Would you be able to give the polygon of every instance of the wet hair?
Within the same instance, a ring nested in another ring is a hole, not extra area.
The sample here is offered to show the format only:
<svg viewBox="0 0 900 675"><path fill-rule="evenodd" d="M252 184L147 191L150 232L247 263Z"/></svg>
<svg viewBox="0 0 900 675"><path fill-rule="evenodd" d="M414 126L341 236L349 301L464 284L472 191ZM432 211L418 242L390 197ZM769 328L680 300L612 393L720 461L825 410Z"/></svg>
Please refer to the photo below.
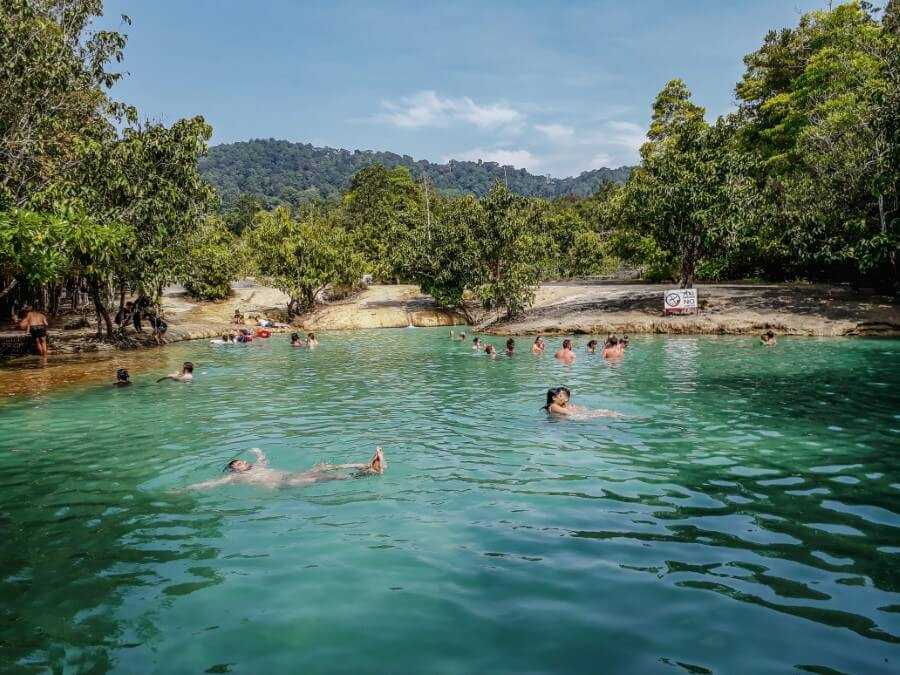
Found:
<svg viewBox="0 0 900 675"><path fill-rule="evenodd" d="M187 372L188 373L192 373L194 368L194 364L188 361L183 363L183 370Z"/></svg>
<svg viewBox="0 0 900 675"><path fill-rule="evenodd" d="M226 472L238 473L239 471L236 467L237 463L243 461L239 459L233 459L228 462L223 470L223 473ZM250 466L252 469L252 464Z"/></svg>
<svg viewBox="0 0 900 675"><path fill-rule="evenodd" d="M774 332L770 329L771 330L768 330L763 334L765 338L770 339L774 338L775 336Z"/></svg>
<svg viewBox="0 0 900 675"><path fill-rule="evenodd" d="M116 372L116 376L118 381L127 381L129 378L129 374L127 369L123 368L119 368Z"/></svg>
<svg viewBox="0 0 900 675"><path fill-rule="evenodd" d="M627 347L629 343L629 339L627 335L623 335L623 336L619 341L623 346Z"/></svg>
<svg viewBox="0 0 900 675"><path fill-rule="evenodd" d="M476 344L480 342L480 338L476 336L476 337L473 338L473 343L477 343Z"/></svg>
<svg viewBox="0 0 900 675"><path fill-rule="evenodd" d="M564 339L562 345L563 349L572 347L572 343L571 339Z"/></svg>
<svg viewBox="0 0 900 675"><path fill-rule="evenodd" d="M491 354L495 353L495 349L493 345L492 344L488 344L485 348L485 353L490 354Z"/></svg>
<svg viewBox="0 0 900 675"><path fill-rule="evenodd" d="M316 335L312 332L310 332L306 334L309 339L316 339L315 336Z"/></svg>
<svg viewBox="0 0 900 675"><path fill-rule="evenodd" d="M223 334L222 337L223 341L226 342L229 340L229 334Z"/></svg>
<svg viewBox="0 0 900 675"><path fill-rule="evenodd" d="M539 335L535 337L534 344L538 344L542 339L543 338Z"/></svg>
<svg viewBox="0 0 900 675"><path fill-rule="evenodd" d="M460 338L463 339L466 337L466 333L463 331L461 332L460 333Z"/></svg>
<svg viewBox="0 0 900 675"><path fill-rule="evenodd" d="M291 342L298 341L300 340L299 335L299 334L295 332L291 334L290 338Z"/></svg>
<svg viewBox="0 0 900 675"><path fill-rule="evenodd" d="M568 388L563 386L547 389L546 399L546 403L544 407L543 405L543 410L548 410L553 402L554 399L559 393L564 392L566 393L568 397L571 397L571 392Z"/></svg>
<svg viewBox="0 0 900 675"><path fill-rule="evenodd" d="M590 348L596 348L597 344L598 344L597 340L593 339L588 342L587 347Z"/></svg>
<svg viewBox="0 0 900 675"><path fill-rule="evenodd" d="M513 350L515 345L515 341L513 338L509 338L506 342L507 351L508 350Z"/></svg>
<svg viewBox="0 0 900 675"><path fill-rule="evenodd" d="M614 335L610 335L607 339L605 343L605 347L615 347L619 342L618 338Z"/></svg>

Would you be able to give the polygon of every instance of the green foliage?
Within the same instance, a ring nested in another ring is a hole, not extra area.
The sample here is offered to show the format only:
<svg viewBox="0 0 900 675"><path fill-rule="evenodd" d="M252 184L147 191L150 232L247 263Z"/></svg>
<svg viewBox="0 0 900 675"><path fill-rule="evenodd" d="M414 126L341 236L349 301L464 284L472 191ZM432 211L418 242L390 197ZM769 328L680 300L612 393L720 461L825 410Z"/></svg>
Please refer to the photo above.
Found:
<svg viewBox="0 0 900 675"><path fill-rule="evenodd" d="M290 296L289 315L313 307L321 293L330 286L351 286L359 282L363 269L363 257L353 251L351 238L332 218L311 212L300 220L294 219L287 208L279 207L272 211L257 213L254 223L245 233L246 245L257 271L274 286Z"/></svg>
<svg viewBox="0 0 900 675"><path fill-rule="evenodd" d="M625 182L630 167L586 171L576 177L559 179L531 174L527 170L501 166L494 162L451 161L447 164L438 164L388 152L354 151L314 147L310 145L270 139L256 139L250 141L214 146L200 162L201 175L215 186L226 209L230 210L244 194L250 194L260 199L270 208L279 204L295 205L307 201L337 201L350 186L352 177L370 165L381 165L389 171L399 167L405 167L418 184L425 180L437 191L446 196L475 195L480 197L486 195L494 183L500 180L507 182L511 191L519 195L552 199L563 195L590 196L605 182Z"/></svg>
<svg viewBox="0 0 900 675"><path fill-rule="evenodd" d="M231 294L231 281L238 277L242 267L242 261L238 251L237 239L219 218L209 217L201 226L192 232L182 243L178 268L180 280L191 295L202 300L223 300Z"/></svg>

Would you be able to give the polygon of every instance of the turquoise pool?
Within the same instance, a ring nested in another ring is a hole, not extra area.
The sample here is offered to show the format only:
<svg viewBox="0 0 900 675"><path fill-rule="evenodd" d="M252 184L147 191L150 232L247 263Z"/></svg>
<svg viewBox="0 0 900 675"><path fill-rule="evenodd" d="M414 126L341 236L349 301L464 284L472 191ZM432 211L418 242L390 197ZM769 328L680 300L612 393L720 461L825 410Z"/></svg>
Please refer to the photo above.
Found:
<svg viewBox="0 0 900 675"><path fill-rule="evenodd" d="M900 667L900 340L784 339L770 350L747 338L635 337L621 363L585 356L583 337L573 367L527 353L491 360L448 338L444 328L325 333L318 351L290 350L284 336L232 349L191 342L169 347L132 369L135 385L127 390L82 383L38 395L3 396L0 418L0 672L312 673L615 672L897 672ZM347 462L367 460L376 444L384 445L389 466L385 476L280 490L236 485L204 492L184 491L188 484L217 477L226 461L259 446L277 469L302 470L320 461ZM540 411L547 386L571 386L574 403L622 411L624 418L554 422ZM198 364L192 385L153 382L185 358Z"/></svg>

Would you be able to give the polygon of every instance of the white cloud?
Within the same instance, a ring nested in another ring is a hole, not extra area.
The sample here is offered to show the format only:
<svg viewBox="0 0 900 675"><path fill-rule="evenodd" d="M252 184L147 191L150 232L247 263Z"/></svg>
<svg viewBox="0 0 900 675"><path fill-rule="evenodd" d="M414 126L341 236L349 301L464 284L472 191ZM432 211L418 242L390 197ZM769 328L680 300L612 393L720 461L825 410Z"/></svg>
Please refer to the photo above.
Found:
<svg viewBox="0 0 900 675"><path fill-rule="evenodd" d="M473 161L496 162L501 165L507 165L517 168L524 168L532 171L541 165L541 160L526 149L487 149L476 148L444 157L442 161L446 162L452 159L459 161Z"/></svg>
<svg viewBox="0 0 900 675"><path fill-rule="evenodd" d="M612 167L613 163L612 155L604 152L600 152L593 157L588 164L587 170Z"/></svg>
<svg viewBox="0 0 900 675"><path fill-rule="evenodd" d="M646 140L646 130L639 125L630 122L610 121L605 124L605 130L600 132L610 144L619 146L629 150L636 154Z"/></svg>
<svg viewBox="0 0 900 675"><path fill-rule="evenodd" d="M555 123L549 124L538 124L534 125L535 129L543 134L551 141L557 143L569 143L574 139L575 131L573 127Z"/></svg>
<svg viewBox="0 0 900 675"><path fill-rule="evenodd" d="M435 91L425 90L410 96L401 98L399 102L383 101L382 106L388 111L375 116L380 120L385 121L401 128L416 128L445 126L452 122L463 122L471 124L481 129L495 129L501 127L520 127L525 117L522 113L503 102L480 104L468 97L454 98L441 97Z"/></svg>

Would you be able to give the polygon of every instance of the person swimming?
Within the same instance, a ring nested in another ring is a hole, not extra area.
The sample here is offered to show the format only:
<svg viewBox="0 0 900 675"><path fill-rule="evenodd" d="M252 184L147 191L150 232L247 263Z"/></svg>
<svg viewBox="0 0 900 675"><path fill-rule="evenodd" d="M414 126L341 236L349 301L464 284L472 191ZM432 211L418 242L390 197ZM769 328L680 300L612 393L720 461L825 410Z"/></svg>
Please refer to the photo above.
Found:
<svg viewBox="0 0 900 675"><path fill-rule="evenodd" d="M621 417L621 413L604 409L590 410L580 406L570 404L571 392L567 387L559 386L547 390L546 397L546 403L542 409L546 411L551 415L567 417L577 417L585 419L596 417Z"/></svg>
<svg viewBox="0 0 900 675"><path fill-rule="evenodd" d="M595 354L598 343L597 339L591 339L587 344L586 350L588 354Z"/></svg>
<svg viewBox="0 0 900 675"><path fill-rule="evenodd" d="M513 356L515 348L515 340L512 338L508 338L506 342L506 352L505 352L507 356Z"/></svg>
<svg viewBox="0 0 900 675"><path fill-rule="evenodd" d="M534 341L531 350L533 354L538 355L543 354L546 347L543 339L541 336L537 336Z"/></svg>
<svg viewBox="0 0 900 675"><path fill-rule="evenodd" d="M116 372L116 381L112 386L119 387L125 387L131 385L130 376L128 370L124 368L119 368Z"/></svg>
<svg viewBox="0 0 900 675"><path fill-rule="evenodd" d="M560 350L555 353L555 358L567 364L572 364L576 359L576 355L572 348L572 343L571 339L564 339Z"/></svg>
<svg viewBox="0 0 900 675"><path fill-rule="evenodd" d="M179 382L191 382L193 378L194 363L187 361L183 363L182 370L178 373L171 374L158 379L157 383L170 379Z"/></svg>
<svg viewBox="0 0 900 675"><path fill-rule="evenodd" d="M227 345L234 344L234 339L233 335L229 333L224 333L221 338L215 339L210 340L210 344L217 345Z"/></svg>
<svg viewBox="0 0 900 675"><path fill-rule="evenodd" d="M306 347L307 343L300 338L299 334L295 332L291 334L290 339L290 347Z"/></svg>
<svg viewBox="0 0 900 675"><path fill-rule="evenodd" d="M236 343L248 343L252 341L253 337L250 331L245 328L241 328L238 333L236 340L235 338Z"/></svg>
<svg viewBox="0 0 900 675"><path fill-rule="evenodd" d="M487 344L484 349L485 354L492 358L496 358L497 354L495 347L491 344Z"/></svg>
<svg viewBox="0 0 900 675"><path fill-rule="evenodd" d="M476 336L477 337L473 338L472 345L472 349L480 351L483 347L483 343L481 342L480 338Z"/></svg>
<svg viewBox="0 0 900 675"><path fill-rule="evenodd" d="M623 354L624 347L615 335L610 335L607 339L604 346L602 354L603 358L610 358L621 357Z"/></svg>
<svg viewBox="0 0 900 675"><path fill-rule="evenodd" d="M777 342L774 332L770 329L763 333L760 338L763 345L768 346L776 346Z"/></svg>
<svg viewBox="0 0 900 675"><path fill-rule="evenodd" d="M186 489L197 490L208 489L227 484L238 483L253 484L270 488L305 486L320 482L364 477L383 474L387 466L382 447L378 446L371 460L367 463L335 464L318 464L308 471L296 473L291 473L270 468L265 454L258 448L252 448L256 460L255 464L243 459L233 459L227 463L223 470L227 475L223 477L191 485Z"/></svg>
<svg viewBox="0 0 900 675"><path fill-rule="evenodd" d="M307 338L306 345L310 348L314 348L319 346L319 342L313 332L307 333Z"/></svg>

